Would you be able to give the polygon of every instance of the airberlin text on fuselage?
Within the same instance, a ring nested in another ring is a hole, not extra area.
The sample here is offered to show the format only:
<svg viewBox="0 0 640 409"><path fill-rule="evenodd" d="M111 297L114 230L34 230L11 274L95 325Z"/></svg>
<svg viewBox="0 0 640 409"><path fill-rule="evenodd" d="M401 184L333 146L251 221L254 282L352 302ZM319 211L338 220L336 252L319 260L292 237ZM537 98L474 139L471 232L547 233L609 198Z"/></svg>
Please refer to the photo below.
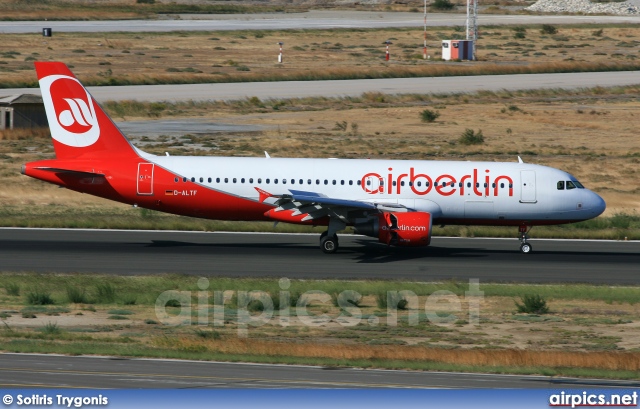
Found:
<svg viewBox="0 0 640 409"><path fill-rule="evenodd" d="M459 179L450 174L443 174L435 177L422 173L416 174L413 166L408 172L394 175L393 168L389 168L386 177L374 172L366 173L361 180L361 186L364 191L370 194L401 194L403 190L409 188L415 195L426 195L433 190L441 196L450 196L457 193L461 196L468 194L474 194L478 196L498 196L501 189L508 188L508 195L513 197L513 179L505 175L496 176L492 181L489 168L484 171L485 175L479 175L478 169L473 169L472 174L463 175Z"/></svg>

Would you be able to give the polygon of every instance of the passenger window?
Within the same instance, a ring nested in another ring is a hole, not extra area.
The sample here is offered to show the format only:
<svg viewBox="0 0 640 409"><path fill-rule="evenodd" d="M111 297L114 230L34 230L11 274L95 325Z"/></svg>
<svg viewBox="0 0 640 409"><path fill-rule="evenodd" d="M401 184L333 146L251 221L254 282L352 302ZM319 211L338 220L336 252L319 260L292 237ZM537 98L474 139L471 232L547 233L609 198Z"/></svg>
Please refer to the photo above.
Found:
<svg viewBox="0 0 640 409"><path fill-rule="evenodd" d="M224 181L224 183L228 183L228 178L225 178Z"/></svg>
<svg viewBox="0 0 640 409"><path fill-rule="evenodd" d="M358 180L357 183L358 186L362 185L361 184L361 180Z"/></svg>
<svg viewBox="0 0 640 409"><path fill-rule="evenodd" d="M216 178L216 183L220 183L220 178Z"/></svg>
<svg viewBox="0 0 640 409"><path fill-rule="evenodd" d="M266 184L269 184L270 183L270 179L268 177L265 181Z"/></svg>
<svg viewBox="0 0 640 409"><path fill-rule="evenodd" d="M353 185L353 181L351 180L349 180L349 185Z"/></svg>
<svg viewBox="0 0 640 409"><path fill-rule="evenodd" d="M500 186L500 188L504 188L504 183L501 183Z"/></svg>
<svg viewBox="0 0 640 409"><path fill-rule="evenodd" d="M278 184L278 179L274 179L274 184Z"/></svg>
<svg viewBox="0 0 640 409"><path fill-rule="evenodd" d="M311 183L312 185L312 183L311 179L308 179L307 183L310 185Z"/></svg>
<svg viewBox="0 0 640 409"><path fill-rule="evenodd" d="M183 177L183 182L187 182L187 178L185 177Z"/></svg>
<svg viewBox="0 0 640 409"><path fill-rule="evenodd" d="M371 181L368 179L366 183L368 187L369 186L371 185Z"/></svg>
<svg viewBox="0 0 640 409"><path fill-rule="evenodd" d="M249 180L249 184L250 182L252 184L253 182L253 178L250 178Z"/></svg>
<svg viewBox="0 0 640 409"><path fill-rule="evenodd" d="M200 184L201 182L202 184L204 180L201 176L199 179Z"/></svg>
<svg viewBox="0 0 640 409"><path fill-rule="evenodd" d="M320 184L320 180L318 178L316 181L316 185L319 185Z"/></svg>
<svg viewBox="0 0 640 409"><path fill-rule="evenodd" d="M177 176L174 180L174 182L177 182L175 183L179 182L179 178Z"/></svg>
<svg viewBox="0 0 640 409"><path fill-rule="evenodd" d="M400 184L402 185L400 186L403 186L405 185L405 182L403 181L402 180Z"/></svg>
<svg viewBox="0 0 640 409"><path fill-rule="evenodd" d="M494 184L493 182L492 187L495 188L496 186L495 182Z"/></svg>
<svg viewBox="0 0 640 409"><path fill-rule="evenodd" d="M396 186L397 184L397 182L395 181L393 181L393 186Z"/></svg>
<svg viewBox="0 0 640 409"><path fill-rule="evenodd" d="M557 184L557 190L564 190L565 187L564 182L565 181L558 181Z"/></svg>
<svg viewBox="0 0 640 409"><path fill-rule="evenodd" d="M345 181L343 180L341 180L341 185L344 185L345 183Z"/></svg>
<svg viewBox="0 0 640 409"><path fill-rule="evenodd" d="M191 182L195 182L195 177L192 177L191 180Z"/></svg>
<svg viewBox="0 0 640 409"><path fill-rule="evenodd" d="M258 184L261 184L262 183L262 179L260 178L258 178L257 181Z"/></svg>
<svg viewBox="0 0 640 409"><path fill-rule="evenodd" d="M510 183L509 186L509 188L512 188L513 186L514 185Z"/></svg>
<svg viewBox="0 0 640 409"><path fill-rule="evenodd" d="M325 185L328 185L328 180L325 179L324 182Z"/></svg>
<svg viewBox="0 0 640 409"><path fill-rule="evenodd" d="M413 186L413 182L410 181L408 184L409 186Z"/></svg>
<svg viewBox="0 0 640 409"><path fill-rule="evenodd" d="M572 181L566 181L566 189L568 190L576 188L576 187Z"/></svg>
<svg viewBox="0 0 640 409"><path fill-rule="evenodd" d="M336 185L336 180L333 180L332 183L334 185Z"/></svg>
<svg viewBox="0 0 640 409"><path fill-rule="evenodd" d="M303 179L300 179L299 181L299 185L300 183L301 185L304 183Z"/></svg>
<svg viewBox="0 0 640 409"><path fill-rule="evenodd" d="M286 184L287 183L286 179L283 179L282 182L282 184Z"/></svg>
<svg viewBox="0 0 640 409"><path fill-rule="evenodd" d="M469 182L467 182L467 188L471 188L471 183Z"/></svg>
<svg viewBox="0 0 640 409"><path fill-rule="evenodd" d="M245 184L243 183L245 183L245 178L241 178L241 183Z"/></svg>
<svg viewBox="0 0 640 409"><path fill-rule="evenodd" d="M477 183L476 184L476 188L479 188L479 185L481 184Z"/></svg>
<svg viewBox="0 0 640 409"><path fill-rule="evenodd" d="M462 188L463 187L463 183L461 182L459 182L458 187Z"/></svg>
<svg viewBox="0 0 640 409"><path fill-rule="evenodd" d="M212 178L208 178L208 183L212 183Z"/></svg>
<svg viewBox="0 0 640 409"><path fill-rule="evenodd" d="M485 187L485 188L489 185L486 183L485 182L483 187Z"/></svg>

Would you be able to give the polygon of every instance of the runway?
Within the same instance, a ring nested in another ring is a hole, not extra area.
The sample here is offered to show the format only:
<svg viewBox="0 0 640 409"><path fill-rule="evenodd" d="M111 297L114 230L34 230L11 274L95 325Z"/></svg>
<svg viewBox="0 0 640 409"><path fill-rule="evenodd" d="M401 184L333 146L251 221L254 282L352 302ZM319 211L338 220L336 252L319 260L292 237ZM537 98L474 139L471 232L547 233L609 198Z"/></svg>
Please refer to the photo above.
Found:
<svg viewBox="0 0 640 409"><path fill-rule="evenodd" d="M640 387L640 382L589 379L555 378L541 376L497 375L442 372L370 370L289 365L271 365L169 360L134 359L103 357L79 357L27 354L0 354L0 388L97 388L101 389L120 388L132 389L169 388L173 389L190 388L231 388L235 389L252 388L456 388L472 389L489 388L581 388Z"/></svg>
<svg viewBox="0 0 640 409"><path fill-rule="evenodd" d="M128 275L178 273L200 276L269 277L300 279L395 279L418 281L478 279L482 282L583 283L618 285L634 285L639 283L640 242L535 240L535 229L531 240L534 252L525 256L519 252L519 243L516 239L448 238L435 237L430 248L389 248L374 239L360 236L340 235L340 250L334 255L323 254L318 247L318 235L212 233L159 231L123 231L23 229L1 228L0 233L0 258L2 271L16 272L94 273Z"/></svg>
<svg viewBox="0 0 640 409"><path fill-rule="evenodd" d="M53 42L57 32L146 32L259 30L362 28L421 27L424 25L423 13L395 12L331 11L314 10L302 13L259 13L253 14L199 15L185 14L165 16L165 19L150 20L48 21L0 21L0 33L28 33L41 34L44 27L53 29ZM622 16L520 15L502 15L480 14L479 19L480 25L555 24L636 24L640 21L637 16ZM466 21L466 13L428 13L427 26L464 26Z"/></svg>
<svg viewBox="0 0 640 409"><path fill-rule="evenodd" d="M607 72L499 75L440 77L344 80L229 83L162 85L141 85L88 87L89 92L100 102L112 100L165 101L189 101L234 100L255 96L263 100L268 99L359 96L366 92L379 92L387 94L439 94L470 93L480 91L507 91L542 89L567 89L621 86L640 84L640 74L636 71L614 72ZM40 90L35 88L2 89L3 94L40 94Z"/></svg>

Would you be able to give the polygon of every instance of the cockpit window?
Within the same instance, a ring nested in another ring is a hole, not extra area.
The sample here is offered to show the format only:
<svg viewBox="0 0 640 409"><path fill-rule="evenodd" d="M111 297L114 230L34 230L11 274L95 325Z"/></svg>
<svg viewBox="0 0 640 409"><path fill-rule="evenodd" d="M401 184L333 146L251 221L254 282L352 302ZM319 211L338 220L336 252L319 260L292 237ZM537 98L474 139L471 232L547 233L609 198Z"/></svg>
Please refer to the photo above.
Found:
<svg viewBox="0 0 640 409"><path fill-rule="evenodd" d="M571 181L567 181L566 184L566 189L568 190L576 188L575 184Z"/></svg>
<svg viewBox="0 0 640 409"><path fill-rule="evenodd" d="M584 187L581 183L577 181L573 181L573 182L577 188L584 189Z"/></svg>
<svg viewBox="0 0 640 409"><path fill-rule="evenodd" d="M558 181L557 184L557 189L560 190L564 190L565 186L565 182L563 181Z"/></svg>

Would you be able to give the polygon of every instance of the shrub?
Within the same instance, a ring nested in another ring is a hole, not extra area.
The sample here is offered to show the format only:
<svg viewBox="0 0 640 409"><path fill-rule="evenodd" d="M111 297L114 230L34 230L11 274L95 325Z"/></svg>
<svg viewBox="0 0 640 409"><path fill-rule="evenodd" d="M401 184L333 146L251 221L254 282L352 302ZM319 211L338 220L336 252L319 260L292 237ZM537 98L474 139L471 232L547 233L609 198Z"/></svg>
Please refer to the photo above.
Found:
<svg viewBox="0 0 640 409"><path fill-rule="evenodd" d="M397 306L397 309L402 310L408 310L408 302L404 295L400 292L401 293L394 292L390 300L389 299L389 292L383 291L376 294L376 303L378 308L382 308L386 309L389 304L389 300L393 306Z"/></svg>
<svg viewBox="0 0 640 409"><path fill-rule="evenodd" d="M45 334L50 335L56 335L61 333L62 332L60 328L58 327L57 323L53 323L49 322L40 330Z"/></svg>
<svg viewBox="0 0 640 409"><path fill-rule="evenodd" d="M16 283L9 283L5 285L5 289L7 293L7 295L14 296L19 296L20 294L20 285Z"/></svg>
<svg viewBox="0 0 640 409"><path fill-rule="evenodd" d="M332 304L337 307L343 306L346 307L352 307L350 306L360 307L362 300L362 295L357 292L353 290L346 290L339 293L335 292L331 294Z"/></svg>
<svg viewBox="0 0 640 409"><path fill-rule="evenodd" d="M603 34L603 29L598 29L600 30L593 31L591 34L596 37L601 37Z"/></svg>
<svg viewBox="0 0 640 409"><path fill-rule="evenodd" d="M199 337L205 339L220 339L221 335L218 331L209 331L198 329L194 333Z"/></svg>
<svg viewBox="0 0 640 409"><path fill-rule="evenodd" d="M514 31L514 38L517 39L522 39L526 38L526 28L524 27L515 27L511 29Z"/></svg>
<svg viewBox="0 0 640 409"><path fill-rule="evenodd" d="M540 29L541 34L548 34L552 35L557 33L558 31L556 27L552 25L548 24L543 24L541 30Z"/></svg>
<svg viewBox="0 0 640 409"><path fill-rule="evenodd" d="M479 145L484 143L484 137L480 129L477 133L471 129L466 129L462 134L458 140L459 143L463 145Z"/></svg>
<svg viewBox="0 0 640 409"><path fill-rule="evenodd" d="M432 8L438 10L450 10L454 8L454 4L449 0L434 0L432 4L431 5Z"/></svg>
<svg viewBox="0 0 640 409"><path fill-rule="evenodd" d="M81 289L76 287L67 287L66 291L68 300L70 303L83 304L89 303L85 293L85 289Z"/></svg>
<svg viewBox="0 0 640 409"><path fill-rule="evenodd" d="M155 0L136 0L136 3L139 4L155 4Z"/></svg>
<svg viewBox="0 0 640 409"><path fill-rule="evenodd" d="M106 303L111 303L115 301L116 295L116 288L109 283L100 284L96 285L96 297L99 302Z"/></svg>
<svg viewBox="0 0 640 409"><path fill-rule="evenodd" d="M50 305L55 304L54 300L52 299L51 294L43 291L37 290L31 290L27 295L27 303L30 305Z"/></svg>
<svg viewBox="0 0 640 409"><path fill-rule="evenodd" d="M544 314L548 313L549 309L544 298L538 294L532 295L527 294L521 297L522 304L515 302L517 309L519 313L538 314Z"/></svg>
<svg viewBox="0 0 640 409"><path fill-rule="evenodd" d="M430 123L435 121L440 115L439 111L435 111L428 109L426 109L422 111L420 115L423 122L426 122Z"/></svg>

